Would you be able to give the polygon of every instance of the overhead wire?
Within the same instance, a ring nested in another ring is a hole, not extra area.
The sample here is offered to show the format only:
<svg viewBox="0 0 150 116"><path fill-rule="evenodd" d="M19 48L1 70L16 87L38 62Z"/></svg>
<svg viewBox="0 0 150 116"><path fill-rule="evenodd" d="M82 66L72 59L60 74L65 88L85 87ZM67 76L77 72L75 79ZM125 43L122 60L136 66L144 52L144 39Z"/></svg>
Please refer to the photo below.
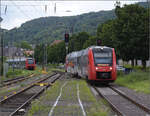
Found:
<svg viewBox="0 0 150 116"><path fill-rule="evenodd" d="M1 13L2 15L1 10L1 0L0 1L0 27L1 29L1 19L2 21ZM1 39L1 34L0 37ZM0 31L1 31L2 30L0 30ZM1 41L0 40L0 42L1 42Z"/></svg>
<svg viewBox="0 0 150 116"><path fill-rule="evenodd" d="M32 6L35 11L37 15L44 17L42 14L40 14L36 7L37 6Z"/></svg>
<svg viewBox="0 0 150 116"><path fill-rule="evenodd" d="M7 6L6 4L5 11L5 15L7 11Z"/></svg>
<svg viewBox="0 0 150 116"><path fill-rule="evenodd" d="M45 12L45 14L48 12L48 6L50 5L46 4L47 5L43 4L41 5L37 5L33 4L35 5L32 4L28 5L24 4L18 5L20 4L15 4L17 3L12 0L9 1L13 4L9 4L3 5L5 4L1 5L3 4L0 5L5 6L4 10L4 14L2 15L6 15L7 11L7 8L8 10L9 6L13 6L17 8L20 13L23 14L24 17L29 20L33 19L33 16L27 14L24 9L22 11L22 6L31 6L39 16L46 17L46 15L42 14ZM39 9L38 11L36 7L38 6L41 6L40 10L41 8L44 10L41 14L39 11ZM43 5L43 9L42 7Z"/></svg>
<svg viewBox="0 0 150 116"><path fill-rule="evenodd" d="M20 10L21 13L29 19L31 20L32 18L25 13L24 12L20 7L21 6L18 6L14 3L16 2L12 2L14 1L12 0L11 1L18 10Z"/></svg>
<svg viewBox="0 0 150 116"><path fill-rule="evenodd" d="M45 6L45 4L41 5L33 4L35 5L22 5L24 4L19 5L15 4L16 5L8 5L7 3L7 6ZM0 5L2 6L6 6L6 4L2 4L4 5ZM13 0L11 0L11 1L12 1ZM47 6L48 6L48 5L47 4Z"/></svg>

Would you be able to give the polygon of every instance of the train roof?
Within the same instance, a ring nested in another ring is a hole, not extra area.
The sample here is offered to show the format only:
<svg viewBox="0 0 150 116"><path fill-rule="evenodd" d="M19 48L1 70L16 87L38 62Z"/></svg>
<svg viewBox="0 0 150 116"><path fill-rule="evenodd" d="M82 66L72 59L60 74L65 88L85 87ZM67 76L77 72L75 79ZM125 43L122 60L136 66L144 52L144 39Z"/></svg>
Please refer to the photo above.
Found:
<svg viewBox="0 0 150 116"><path fill-rule="evenodd" d="M69 57L73 57L77 56L77 52L73 52L71 53L70 53L66 56Z"/></svg>
<svg viewBox="0 0 150 116"><path fill-rule="evenodd" d="M34 59L32 58L16 58L12 59L7 59L6 62L22 62L27 60L25 59Z"/></svg>
<svg viewBox="0 0 150 116"><path fill-rule="evenodd" d="M29 60L35 59L33 58L25 58Z"/></svg>
<svg viewBox="0 0 150 116"><path fill-rule="evenodd" d="M5 61L7 62L14 62L25 61L27 59L25 58L17 58L13 59L9 59Z"/></svg>
<svg viewBox="0 0 150 116"><path fill-rule="evenodd" d="M103 48L112 49L111 47L103 46L91 46L87 48L89 49L92 48L90 49L98 48L105 49Z"/></svg>
<svg viewBox="0 0 150 116"><path fill-rule="evenodd" d="M108 51L113 49L113 48L105 46L91 46L87 48L79 51L75 51L71 53L70 53L66 56L70 58L72 57L76 57L87 54L89 49L95 50L93 49L99 49L97 48L108 50Z"/></svg>

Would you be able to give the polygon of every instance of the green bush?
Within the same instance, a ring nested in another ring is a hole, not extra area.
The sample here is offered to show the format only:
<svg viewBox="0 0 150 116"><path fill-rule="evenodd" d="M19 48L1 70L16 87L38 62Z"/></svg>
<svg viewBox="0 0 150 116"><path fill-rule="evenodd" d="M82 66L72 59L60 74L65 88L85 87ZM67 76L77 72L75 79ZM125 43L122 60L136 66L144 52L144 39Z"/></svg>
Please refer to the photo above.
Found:
<svg viewBox="0 0 150 116"><path fill-rule="evenodd" d="M127 68L131 68L133 67L129 64L125 64L124 66L123 64L123 67Z"/></svg>
<svg viewBox="0 0 150 116"><path fill-rule="evenodd" d="M117 76L123 76L124 74L124 72L122 71L117 71Z"/></svg>
<svg viewBox="0 0 150 116"><path fill-rule="evenodd" d="M49 67L55 68L60 65L58 64L48 64L48 68Z"/></svg>
<svg viewBox="0 0 150 116"><path fill-rule="evenodd" d="M15 76L22 74L22 70L16 70L12 71L14 70L9 70L6 75L6 77L11 78L13 78Z"/></svg>
<svg viewBox="0 0 150 116"><path fill-rule="evenodd" d="M114 82L120 85L125 86L129 88L134 89L136 91L138 91L146 93L150 93L150 75L149 77L150 72L148 72L150 71L146 72L140 70L136 70L136 71L131 73L127 75L120 75L118 76L116 81Z"/></svg>
<svg viewBox="0 0 150 116"><path fill-rule="evenodd" d="M146 80L150 79L149 72L144 72L140 70L135 71L137 72L131 72L130 74L126 75L124 75L120 74L119 77L121 78L125 78L126 83L127 81L129 82L133 82Z"/></svg>

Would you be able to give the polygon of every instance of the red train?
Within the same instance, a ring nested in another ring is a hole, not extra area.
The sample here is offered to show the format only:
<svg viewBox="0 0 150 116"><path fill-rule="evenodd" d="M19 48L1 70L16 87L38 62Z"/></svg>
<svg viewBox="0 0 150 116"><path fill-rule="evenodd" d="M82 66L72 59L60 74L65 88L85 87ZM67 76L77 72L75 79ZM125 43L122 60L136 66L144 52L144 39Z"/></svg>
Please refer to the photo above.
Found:
<svg viewBox="0 0 150 116"><path fill-rule="evenodd" d="M27 70L35 70L36 66L35 61L33 58L27 58L25 62L25 66Z"/></svg>
<svg viewBox="0 0 150 116"><path fill-rule="evenodd" d="M92 81L108 83L110 82L114 82L116 79L116 57L114 48L112 48L104 46L92 46L88 48L87 49L71 53L66 56L66 65L65 63L66 72L68 72L74 75L79 75L77 76L83 77L92 82Z"/></svg>

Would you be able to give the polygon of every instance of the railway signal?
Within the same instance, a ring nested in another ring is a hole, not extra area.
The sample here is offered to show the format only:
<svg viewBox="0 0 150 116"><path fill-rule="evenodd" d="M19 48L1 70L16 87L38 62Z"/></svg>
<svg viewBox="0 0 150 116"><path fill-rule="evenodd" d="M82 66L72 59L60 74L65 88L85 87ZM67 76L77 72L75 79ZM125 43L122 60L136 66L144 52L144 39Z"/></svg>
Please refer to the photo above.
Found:
<svg viewBox="0 0 150 116"><path fill-rule="evenodd" d="M68 43L69 41L69 34L67 33L65 33L65 43Z"/></svg>
<svg viewBox="0 0 150 116"><path fill-rule="evenodd" d="M0 16L0 22L4 21L3 20L2 16L1 18Z"/></svg>
<svg viewBox="0 0 150 116"><path fill-rule="evenodd" d="M65 38L66 51L66 56L68 53L68 48L69 38L69 34L67 33L66 32L64 36Z"/></svg>
<svg viewBox="0 0 150 116"><path fill-rule="evenodd" d="M101 40L99 38L97 41L97 45L100 46L101 44Z"/></svg>
<svg viewBox="0 0 150 116"><path fill-rule="evenodd" d="M3 61L4 63L3 58L3 39L2 34L3 34L2 30L0 30L0 34L1 46L1 74L0 75L3 76L3 72L4 68L3 70L4 66L3 68ZM0 23L4 20L2 19L4 18L0 17ZM1 79L0 81L1 83ZM0 29L1 29L1 28L0 27Z"/></svg>

